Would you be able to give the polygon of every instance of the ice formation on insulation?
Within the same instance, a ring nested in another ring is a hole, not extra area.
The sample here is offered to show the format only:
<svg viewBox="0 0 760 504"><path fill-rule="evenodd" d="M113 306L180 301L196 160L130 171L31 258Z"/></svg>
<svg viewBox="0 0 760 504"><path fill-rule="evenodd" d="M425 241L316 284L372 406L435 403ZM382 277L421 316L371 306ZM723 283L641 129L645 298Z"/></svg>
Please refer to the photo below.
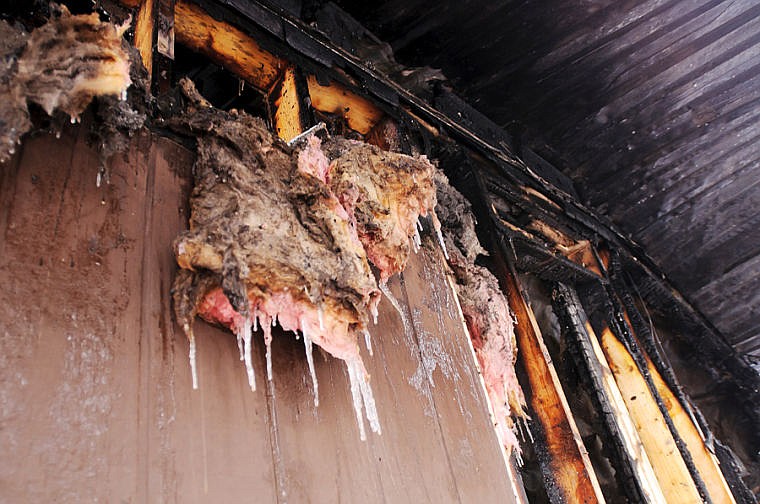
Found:
<svg viewBox="0 0 760 504"><path fill-rule="evenodd" d="M367 372L359 352L358 335L364 335L369 354L373 353L367 326L371 314L376 323L380 290L386 294L399 313L407 331L411 329L402 309L385 285L388 278L404 268L410 252L410 243L421 245L417 227L420 216L433 216L436 202L433 165L424 159L386 152L364 143L335 138L323 143L314 135L303 138L295 149L272 137L262 121L241 113L220 111L207 105L187 79L180 86L189 102L186 114L169 122L171 127L198 137L198 156L194 167L195 185L191 200L190 228L175 240L175 255L180 268L173 290L175 311L190 340L194 341L191 324L196 315L230 329L238 339L251 388L256 387L251 357L251 336L260 324L266 345L267 377L272 380L271 327L278 323L284 330L302 334L314 390L314 402L318 405L318 387L312 352L312 342L346 363L359 429L364 440L364 415L373 431L380 434L380 425ZM379 287L368 264L375 264L380 276Z"/></svg>
<svg viewBox="0 0 760 504"><path fill-rule="evenodd" d="M365 340L365 345L368 352L370 356L373 356L373 351L371 341L371 335L368 329L364 329L363 332Z"/></svg>
<svg viewBox="0 0 760 504"><path fill-rule="evenodd" d="M256 386L255 373L253 368L251 351L252 339L252 324L250 318L245 318L238 336L239 340L242 340L243 346L242 360L244 360L249 385L253 392L256 390Z"/></svg>
<svg viewBox="0 0 760 504"><path fill-rule="evenodd" d="M442 223L443 237L447 245L449 263L455 273L458 296L481 370L494 417L495 427L501 441L508 450L515 449L519 457L519 444L515 434L515 421L526 418L524 397L515 373L516 346L511 313L506 298L500 289L497 279L485 268L474 263L477 256L485 254L475 234L475 220L467 200L449 184L445 176L439 172L436 176L438 211Z"/></svg>
<svg viewBox="0 0 760 504"><path fill-rule="evenodd" d="M307 333L303 334L304 339L304 343L307 359L309 369L312 381L314 392L314 401L315 407L319 405L318 383L315 368L313 357L313 351L311 338L309 337Z"/></svg>
<svg viewBox="0 0 760 504"><path fill-rule="evenodd" d="M57 6L58 15L51 18L48 23L27 34L0 20L0 36L5 41L0 46L0 60L7 62L6 73L0 79L0 120L5 126L0 134L0 163L8 159L22 135L32 127L27 106L28 101L40 105L49 115L58 109L69 115L72 123L78 122L79 116L95 96L111 95L122 96L130 85L129 56L122 46L122 36L130 24L118 27L101 21L96 13L88 15L71 15L65 6Z"/></svg>

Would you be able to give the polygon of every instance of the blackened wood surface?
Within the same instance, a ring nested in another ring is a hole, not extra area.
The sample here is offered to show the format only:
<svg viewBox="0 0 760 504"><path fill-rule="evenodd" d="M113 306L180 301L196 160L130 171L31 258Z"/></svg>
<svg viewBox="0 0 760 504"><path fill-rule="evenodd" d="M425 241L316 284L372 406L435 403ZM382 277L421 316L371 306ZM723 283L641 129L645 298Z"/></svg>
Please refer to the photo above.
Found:
<svg viewBox="0 0 760 504"><path fill-rule="evenodd" d="M393 46L398 60L408 65L429 65L443 70L470 104L514 135L514 149L528 160L533 154L521 146L533 147L572 177L585 201L608 215L646 249L671 279L740 352L760 358L760 293L757 287L760 211L760 179L756 173L760 157L760 4L753 0L663 0L595 1L568 0L447 2L445 6L418 0L389 0L377 3L345 1L338 2ZM553 150L540 147L547 141Z"/></svg>
<svg viewBox="0 0 760 504"><path fill-rule="evenodd" d="M196 322L200 390L192 391L187 355L188 345L172 318L169 292L175 268L170 242L185 225L192 154L173 142L143 134L136 138L130 152L112 162L110 183L96 188L98 156L85 142L85 128L64 130L61 140L46 135L27 140L14 159L0 170L0 382L0 502L512 502L506 471L454 297L443 273L440 251L432 247L414 255L404 276L394 278L389 285L405 310L411 326L405 331L397 312L383 300L378 325L371 328L374 357L365 356L384 434L360 442L344 364L316 350L315 357L321 404L315 409L303 345L290 334L274 334L274 382L267 386L263 342L259 333L253 350L259 390L251 393L233 335Z"/></svg>

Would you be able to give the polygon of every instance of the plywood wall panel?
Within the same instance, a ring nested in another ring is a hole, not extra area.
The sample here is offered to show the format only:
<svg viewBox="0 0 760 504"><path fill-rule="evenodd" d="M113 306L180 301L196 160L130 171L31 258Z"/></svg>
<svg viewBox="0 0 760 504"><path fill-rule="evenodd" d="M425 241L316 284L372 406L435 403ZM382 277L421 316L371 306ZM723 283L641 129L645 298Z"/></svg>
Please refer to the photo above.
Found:
<svg viewBox="0 0 760 504"><path fill-rule="evenodd" d="M392 305L383 300L378 325L371 327L374 357L363 350L384 433L360 441L344 364L316 349L315 354L321 405L316 409L302 341L276 331L273 346L274 382L267 384L263 339L258 332L253 350L258 389L251 392L233 335L197 321L199 391L191 388L187 341L172 319L170 290L175 268L170 242L186 226L193 154L172 141L141 133L127 154L116 156L110 166L110 183L96 187L99 158L87 143L86 126L66 128L59 140L50 134L28 139L13 160L0 168L0 282L0 452L0 501L75 502L512 502L506 470L488 415L474 362L438 250L430 248L412 257L408 272L389 283L412 323L406 331Z"/></svg>

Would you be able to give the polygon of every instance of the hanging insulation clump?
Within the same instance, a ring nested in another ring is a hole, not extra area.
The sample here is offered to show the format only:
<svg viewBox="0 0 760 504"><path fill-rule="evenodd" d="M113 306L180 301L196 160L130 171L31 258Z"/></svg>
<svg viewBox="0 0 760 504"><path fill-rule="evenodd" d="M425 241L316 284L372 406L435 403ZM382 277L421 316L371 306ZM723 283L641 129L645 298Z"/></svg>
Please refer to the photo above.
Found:
<svg viewBox="0 0 760 504"><path fill-rule="evenodd" d="M485 384L494 419L494 426L502 443L508 451L515 449L520 453L519 443L515 434L515 420L526 419L525 400L515 373L516 345L512 317L507 300L500 288L498 281L488 269L475 263L477 256L487 254L479 243L475 230L475 220L469 204L463 195L450 186L444 174L439 171L436 176L438 206L437 211L442 223L444 240L449 254L448 261L455 275L458 296Z"/></svg>
<svg viewBox="0 0 760 504"><path fill-rule="evenodd" d="M192 134L198 141L189 229L175 240L174 248L179 270L173 290L176 315L189 340L194 388L199 384L195 365L195 340L191 326L196 315L229 329L236 335L251 389L256 387L251 355L251 336L261 327L267 348L267 378L272 380L271 351L272 325L303 335L318 405L316 376L311 357L312 342L346 363L360 431L364 439L363 409L373 432L381 432L367 372L359 354L358 335L366 337L371 316L376 316L380 291L369 262L378 268L381 284L406 265L418 216L432 214L435 207L434 167L425 159L389 153L363 143L335 138L323 145L314 135L294 149L272 135L261 120L243 113L227 112L212 108L197 93L189 80L180 85L189 101L187 112L172 121L172 127Z"/></svg>
<svg viewBox="0 0 760 504"><path fill-rule="evenodd" d="M32 128L28 107L28 102L37 103L49 116L59 110L70 116L71 123L75 122L95 96L117 96L124 100L130 83L130 58L122 43L122 36L130 24L119 26L100 21L97 14L71 15L65 6L56 6L54 15L47 23L28 34L0 19L0 64L4 65L0 79L0 163L6 161L14 152L23 135Z"/></svg>

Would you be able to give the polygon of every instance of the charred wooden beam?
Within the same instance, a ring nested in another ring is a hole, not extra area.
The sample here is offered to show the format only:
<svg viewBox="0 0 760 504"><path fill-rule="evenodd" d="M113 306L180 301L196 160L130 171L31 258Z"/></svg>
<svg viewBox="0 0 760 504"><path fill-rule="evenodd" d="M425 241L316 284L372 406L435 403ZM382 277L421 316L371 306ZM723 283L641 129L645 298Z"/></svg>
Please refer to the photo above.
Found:
<svg viewBox="0 0 760 504"><path fill-rule="evenodd" d="M667 502L663 494L652 466L608 363L574 290L560 283L555 286L553 297L554 312L561 322L563 333L573 356L578 361L578 367L585 372L591 385L589 393L603 419L608 432L607 440L612 444L612 451L617 459L615 466L617 478L631 502L663 503Z"/></svg>
<svg viewBox="0 0 760 504"><path fill-rule="evenodd" d="M691 404L683 393L671 366L664 359L659 343L634 302L620 268L619 258L615 256L612 260L610 270L610 283L621 303L622 313L626 323L631 330L637 344L643 342L644 351L642 352L649 373L662 402L665 406L676 430L682 438L693 460L695 467L704 483L711 500L716 503L735 503L733 495L719 466L718 460L713 451L713 436L699 411Z"/></svg>
<svg viewBox="0 0 760 504"><path fill-rule="evenodd" d="M153 67L153 50L155 30L156 6L156 0L143 0L139 3L139 7L135 22L135 27L134 44L140 53L143 64L148 72L148 79L151 79Z"/></svg>
<svg viewBox="0 0 760 504"><path fill-rule="evenodd" d="M273 90L274 99L269 98L272 101L273 117L272 123L278 136L287 142L291 140L297 136L308 127L306 123L296 75L297 71L295 67L290 66L286 68L281 81Z"/></svg>
<svg viewBox="0 0 760 504"><path fill-rule="evenodd" d="M541 462L543 473L553 491L549 491L554 502L604 502L600 487L566 399L560 382L542 338L541 333L532 310L526 300L514 270L505 259L507 251L503 248L496 251L496 261L503 290L507 293L509 303L517 321L515 329L519 351L529 379L529 402L534 415L534 426L538 428L537 437L545 441L546 456Z"/></svg>
<svg viewBox="0 0 760 504"><path fill-rule="evenodd" d="M647 397L651 397L660 412L660 417L669 431L682 460L688 471L701 499L706 502L711 502L707 488L694 462L692 455L669 414L663 399L660 395L649 371L645 355L642 351L632 328L626 319L625 311L612 287L608 283L605 287L607 295L607 302L611 316L609 322L612 329L602 335L603 340L608 336L616 336L637 370L649 392ZM626 357L617 352L620 356L621 362L619 369L627 369L628 363ZM617 344L609 342L608 347L614 350L617 349ZM629 376L635 376L629 372Z"/></svg>
<svg viewBox="0 0 760 504"><path fill-rule="evenodd" d="M601 345L637 429L659 481L667 503L688 503L701 502L703 499L680 452L656 398L649 389L649 385L634 359L623 344L615 337L609 327L605 327L601 334Z"/></svg>
<svg viewBox="0 0 760 504"><path fill-rule="evenodd" d="M702 433L697 427L693 420L693 416L689 414L667 384L651 361L647 356L647 365L657 390L675 426L687 447L691 455L697 470L705 485L710 498L713 503L732 503L736 502L720 469L717 457L709 450Z"/></svg>
<svg viewBox="0 0 760 504"><path fill-rule="evenodd" d="M198 52L205 55L218 64L228 69L260 90L269 91L277 81L287 65L282 59L265 50L249 35L228 23L215 19L199 6L186 0L177 0L175 7L175 29L177 41Z"/></svg>
<svg viewBox="0 0 760 504"><path fill-rule="evenodd" d="M319 111L340 116L344 118L351 129L363 134L369 133L382 117L384 113L368 100L352 92L346 87L334 81L322 85L314 74L307 77L308 88L312 106Z"/></svg>

